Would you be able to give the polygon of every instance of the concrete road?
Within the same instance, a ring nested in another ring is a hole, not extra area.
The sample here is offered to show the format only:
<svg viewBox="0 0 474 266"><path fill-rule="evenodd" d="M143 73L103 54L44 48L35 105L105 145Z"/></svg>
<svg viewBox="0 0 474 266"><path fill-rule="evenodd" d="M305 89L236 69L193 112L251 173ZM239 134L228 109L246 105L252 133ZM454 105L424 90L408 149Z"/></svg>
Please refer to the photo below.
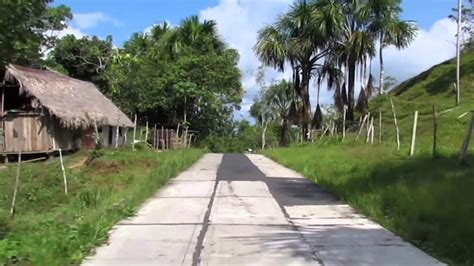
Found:
<svg viewBox="0 0 474 266"><path fill-rule="evenodd" d="M431 265L439 262L379 225L358 214L350 207L297 173L280 165L261 155L221 154L207 154L189 169L183 172L144 204L135 217L123 221L116 225L110 234L109 244L97 249L97 253L84 261L82 265L310 265Z"/></svg>

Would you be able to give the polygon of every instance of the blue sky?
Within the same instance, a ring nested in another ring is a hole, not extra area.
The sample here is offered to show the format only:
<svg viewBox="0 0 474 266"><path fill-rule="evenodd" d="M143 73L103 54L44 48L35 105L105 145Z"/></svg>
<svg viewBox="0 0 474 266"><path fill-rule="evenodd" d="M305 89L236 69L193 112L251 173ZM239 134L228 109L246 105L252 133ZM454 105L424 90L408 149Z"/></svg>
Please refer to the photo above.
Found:
<svg viewBox="0 0 474 266"><path fill-rule="evenodd" d="M134 32L142 32L155 23L166 21L176 25L186 16L197 15L202 19L212 19L217 22L219 34L233 48L237 49L241 55L239 66L243 74L242 82L246 92L242 105L242 111L236 113L235 118L240 119L248 117L248 110L259 89L255 82L255 72L260 64L253 54L252 48L255 42L257 30L275 20L276 16L284 12L294 0L152 0L56 0L53 4L64 4L71 7L75 17L69 24L69 28L60 34L74 34L78 36L91 35L97 35L101 37L112 35L116 46L120 46ZM420 29L417 37L409 48L399 51L393 48L389 48L385 50L386 73L394 77L400 82L424 70L433 65L453 57L455 52L454 39L456 24L446 18L456 4L458 0L403 0L402 5L403 10L402 19L416 21ZM289 78L289 73L278 73L270 69L266 71L268 83L275 79ZM324 90L321 95L323 103L330 103L332 99L331 93ZM375 57L373 66L375 70L379 67ZM377 77L377 70L373 73Z"/></svg>
<svg viewBox="0 0 474 266"><path fill-rule="evenodd" d="M120 23L113 24L103 21L94 27L83 29L84 33L102 36L113 35L116 45L121 45L133 32L142 31L154 23L164 21L168 21L174 24L178 24L181 19L190 15L198 15L201 10L218 5L219 0L176 0L172 1L164 0L136 0L132 1L126 0L56 0L54 4L64 4L71 7L72 11L77 14L102 13L107 17L115 20ZM423 28L428 28L437 20L447 17L452 7L456 5L456 1L452 0L406 0L402 2L404 11L403 18L417 21L418 25ZM269 0L257 1L263 2L271 9L273 5L277 6L282 1ZM243 0L239 2L251 2L251 0Z"/></svg>

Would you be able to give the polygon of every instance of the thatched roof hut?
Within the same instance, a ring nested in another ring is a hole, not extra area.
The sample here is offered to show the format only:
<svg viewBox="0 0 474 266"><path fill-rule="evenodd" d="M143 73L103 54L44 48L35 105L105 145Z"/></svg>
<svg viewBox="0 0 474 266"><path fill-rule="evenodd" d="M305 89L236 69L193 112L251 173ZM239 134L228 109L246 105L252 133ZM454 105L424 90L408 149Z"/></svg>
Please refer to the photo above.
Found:
<svg viewBox="0 0 474 266"><path fill-rule="evenodd" d="M19 84L20 89L20 93L32 98L32 104L34 108L46 108L50 114L56 116L60 121L63 126L70 128L86 128L94 126L104 126L102 125L125 127L133 127L133 122L118 108L107 98L102 94L94 84L87 82L71 78L58 72L50 70L39 70L11 64L6 67L5 80L10 81L16 80Z"/></svg>
<svg viewBox="0 0 474 266"><path fill-rule="evenodd" d="M126 115L101 93L95 85L89 82L81 81L52 70L39 70L10 64L5 69L4 83L0 84L1 93L0 108L0 156L16 153L20 151L27 153L49 153L59 150L73 150L81 148L93 148L99 141L104 147L124 145L127 143L127 129L134 126L132 122Z"/></svg>

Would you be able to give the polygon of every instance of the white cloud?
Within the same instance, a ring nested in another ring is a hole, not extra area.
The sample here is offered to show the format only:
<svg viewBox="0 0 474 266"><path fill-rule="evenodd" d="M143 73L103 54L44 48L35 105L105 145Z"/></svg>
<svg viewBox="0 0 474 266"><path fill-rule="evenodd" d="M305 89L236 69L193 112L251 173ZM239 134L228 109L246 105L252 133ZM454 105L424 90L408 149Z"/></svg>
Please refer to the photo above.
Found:
<svg viewBox="0 0 474 266"><path fill-rule="evenodd" d="M114 18L112 18L108 16L101 12L92 12L90 13L74 13L73 16L72 25L80 29L85 29L94 28L100 23L107 23L117 27L122 26L124 25L121 22Z"/></svg>
<svg viewBox="0 0 474 266"><path fill-rule="evenodd" d="M260 64L253 51L253 47L256 42L257 31L264 26L273 23L278 15L286 11L293 0L220 0L216 6L210 7L199 12L201 19L211 19L216 21L219 33L230 46L238 50L241 56L239 66L243 74L242 81L246 93L242 105L242 110L235 114L235 118L239 120L248 117L248 111L255 96L259 89L254 80L256 72ZM418 35L410 47L401 51L391 47L384 51L384 56L386 67L386 75L392 75L400 82L417 74L436 64L453 57L455 52L454 37L457 25L448 19L441 19L432 25L431 29L421 29ZM273 79L290 78L291 72L279 73L273 70L267 70L267 83ZM321 104L327 104L332 103L332 93L322 88L321 93ZM373 59L373 75L378 77L378 58ZM314 106L316 99L316 90L313 85L311 89L312 101Z"/></svg>
<svg viewBox="0 0 474 266"><path fill-rule="evenodd" d="M253 51L253 47L257 39L257 31L264 26L273 22L277 16L285 11L293 0L220 0L218 5L205 9L200 12L200 17L203 19L213 20L217 22L218 32L231 47L237 49L240 54L239 68L241 69L243 76L242 80L244 88L246 92L242 105L242 109L234 118L239 119L248 117L248 111L255 96L259 89L254 80L256 72L260 64ZM268 81L280 75L274 71L269 71L267 76Z"/></svg>
<svg viewBox="0 0 474 266"><path fill-rule="evenodd" d="M58 38L61 38L67 35L73 35L77 38L80 38L87 35L79 29L71 26L68 26L67 28L59 32L57 35Z"/></svg>
<svg viewBox="0 0 474 266"><path fill-rule="evenodd" d="M447 60L455 56L456 47L455 45L456 23L447 18L438 21L433 24L429 30L421 29L416 38L410 46L403 50L398 50L393 47L389 47L384 53L384 58L386 66L386 75L394 76L399 82L403 81L426 70L432 66ZM378 66L379 68L378 58L375 58L374 66L378 77Z"/></svg>

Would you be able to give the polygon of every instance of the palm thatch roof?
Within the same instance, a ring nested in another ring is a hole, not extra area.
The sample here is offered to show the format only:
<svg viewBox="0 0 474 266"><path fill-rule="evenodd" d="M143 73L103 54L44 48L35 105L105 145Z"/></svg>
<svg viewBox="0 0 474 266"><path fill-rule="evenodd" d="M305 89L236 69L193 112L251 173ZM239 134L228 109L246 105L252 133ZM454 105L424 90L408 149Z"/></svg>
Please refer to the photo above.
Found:
<svg viewBox="0 0 474 266"><path fill-rule="evenodd" d="M5 80L10 81L16 80L19 84L20 88L20 94L25 95L32 98L32 105L36 108L46 108L50 114L56 116L65 127L72 128L87 128L95 125L100 126L104 125L126 127L133 127L132 121L117 107L107 98L102 94L94 84L87 82L71 78L58 72L50 70L39 70L11 64L6 67Z"/></svg>

